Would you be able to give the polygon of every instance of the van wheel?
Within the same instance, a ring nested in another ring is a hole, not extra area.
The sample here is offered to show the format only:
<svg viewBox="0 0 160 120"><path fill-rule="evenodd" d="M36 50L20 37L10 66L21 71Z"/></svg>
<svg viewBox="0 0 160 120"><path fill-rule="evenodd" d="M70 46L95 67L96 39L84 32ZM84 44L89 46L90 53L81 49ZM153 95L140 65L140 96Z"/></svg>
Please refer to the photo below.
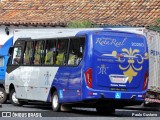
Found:
<svg viewBox="0 0 160 120"><path fill-rule="evenodd" d="M16 94L15 89L12 89L9 95L10 101L13 105L18 106L22 106L23 105L22 102L21 102L16 98Z"/></svg>
<svg viewBox="0 0 160 120"><path fill-rule="evenodd" d="M114 114L115 112L115 108L113 107L107 107L103 106L105 107L101 106L97 106L96 109L99 114Z"/></svg>
<svg viewBox="0 0 160 120"><path fill-rule="evenodd" d="M59 112L61 108L61 104L59 102L59 97L57 92L54 92L52 98L52 108L54 112Z"/></svg>
<svg viewBox="0 0 160 120"><path fill-rule="evenodd" d="M0 88L0 103L2 104L6 102L7 98L7 96L5 90L2 88Z"/></svg>

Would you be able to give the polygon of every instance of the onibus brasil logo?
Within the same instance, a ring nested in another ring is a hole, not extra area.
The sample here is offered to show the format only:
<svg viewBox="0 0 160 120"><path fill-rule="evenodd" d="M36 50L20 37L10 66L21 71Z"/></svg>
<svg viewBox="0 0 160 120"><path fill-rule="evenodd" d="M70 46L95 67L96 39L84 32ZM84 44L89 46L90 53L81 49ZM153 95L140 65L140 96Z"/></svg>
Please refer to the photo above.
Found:
<svg viewBox="0 0 160 120"><path fill-rule="evenodd" d="M133 78L134 77L138 75L138 71L142 70L143 66L142 68L143 61L148 59L148 53L146 53L145 52L144 57L140 54L138 53L141 52L137 49L132 50L131 47L129 50L125 48L123 48L122 51L123 53L119 55L118 55L116 51L114 51L113 50L112 55L117 56L118 61L117 59L117 61L121 63L125 62L126 58L125 60L125 57L129 57L128 58L127 64L122 66L123 65L119 64L119 68L124 71L123 74L129 76L129 80L128 78L129 83L131 83ZM139 67L135 67L135 63L136 61L139 65ZM134 58L139 58L137 59Z"/></svg>

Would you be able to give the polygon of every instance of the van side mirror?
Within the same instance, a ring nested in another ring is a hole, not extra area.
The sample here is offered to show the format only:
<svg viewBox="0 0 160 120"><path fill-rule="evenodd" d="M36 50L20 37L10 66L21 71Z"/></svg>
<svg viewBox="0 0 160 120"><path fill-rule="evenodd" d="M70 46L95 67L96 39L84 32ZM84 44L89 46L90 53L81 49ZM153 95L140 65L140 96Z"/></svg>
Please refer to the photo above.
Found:
<svg viewBox="0 0 160 120"><path fill-rule="evenodd" d="M15 47L10 47L8 51L8 58L9 56L7 64L8 65L12 63L12 56L14 48Z"/></svg>

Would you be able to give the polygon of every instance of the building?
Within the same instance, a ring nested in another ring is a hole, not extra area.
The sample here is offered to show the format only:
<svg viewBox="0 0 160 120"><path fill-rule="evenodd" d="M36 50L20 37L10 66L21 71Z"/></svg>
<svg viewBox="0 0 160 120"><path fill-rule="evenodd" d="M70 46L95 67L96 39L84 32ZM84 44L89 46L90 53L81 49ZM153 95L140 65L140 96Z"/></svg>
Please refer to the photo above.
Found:
<svg viewBox="0 0 160 120"><path fill-rule="evenodd" d="M38 27L38 28L59 26L64 27L72 20L90 20L93 24L100 25L121 26L125 26L144 27L153 25L160 26L160 24L156 21L160 20L160 0L0 0L0 37L3 41L1 41L0 45L3 44L6 39L12 35L15 28L33 28ZM7 29L10 32L7 36Z"/></svg>

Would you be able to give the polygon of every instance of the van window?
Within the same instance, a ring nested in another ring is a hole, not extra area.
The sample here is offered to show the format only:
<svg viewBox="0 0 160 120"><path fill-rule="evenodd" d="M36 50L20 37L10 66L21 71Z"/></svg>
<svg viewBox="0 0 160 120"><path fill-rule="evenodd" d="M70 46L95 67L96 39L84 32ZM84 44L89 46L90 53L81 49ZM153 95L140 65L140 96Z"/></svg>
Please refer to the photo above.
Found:
<svg viewBox="0 0 160 120"><path fill-rule="evenodd" d="M25 65L27 65L32 64L33 60L33 49L34 51L33 46L33 42L30 41L26 43L26 46L24 54L23 63Z"/></svg>
<svg viewBox="0 0 160 120"><path fill-rule="evenodd" d="M14 65L20 65L21 63L21 62L22 48L20 47L15 47L14 49L12 63Z"/></svg>

